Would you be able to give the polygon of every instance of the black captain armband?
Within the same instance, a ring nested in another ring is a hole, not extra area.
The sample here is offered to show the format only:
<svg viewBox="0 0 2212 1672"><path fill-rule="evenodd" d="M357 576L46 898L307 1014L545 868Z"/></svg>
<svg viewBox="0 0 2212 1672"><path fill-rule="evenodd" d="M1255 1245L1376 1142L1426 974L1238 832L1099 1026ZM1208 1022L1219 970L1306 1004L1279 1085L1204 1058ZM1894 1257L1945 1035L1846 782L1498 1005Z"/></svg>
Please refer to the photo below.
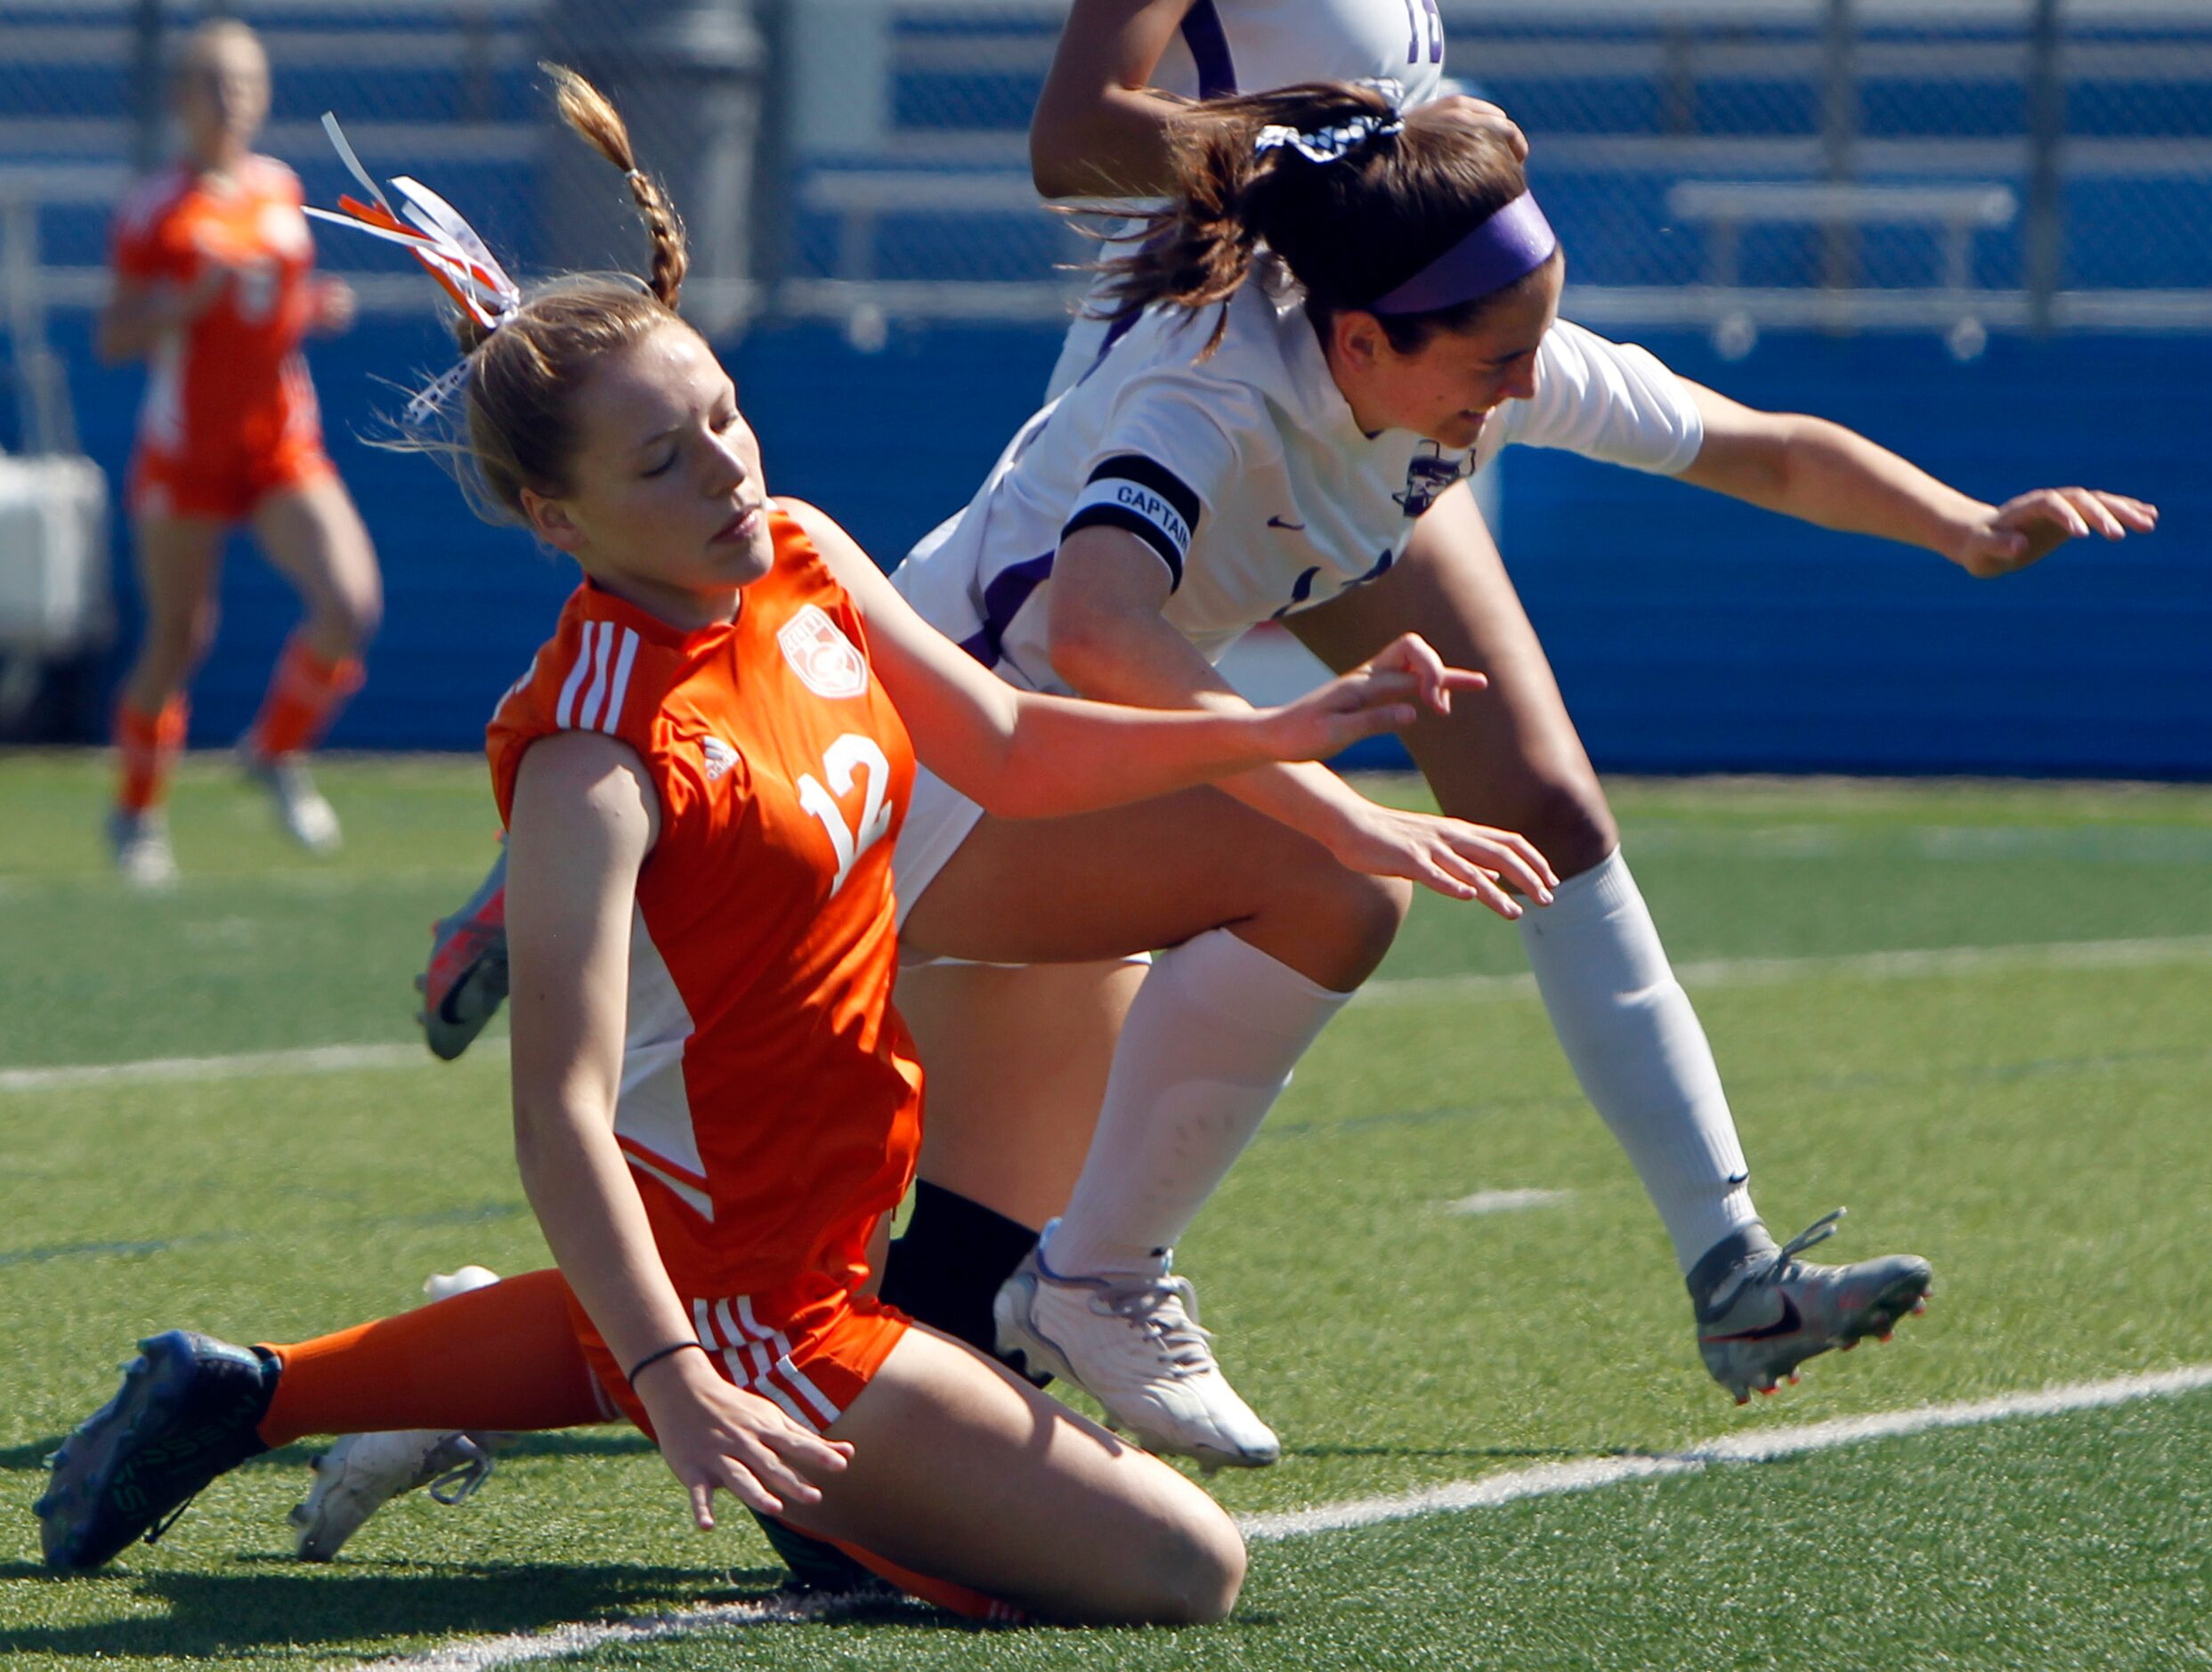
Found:
<svg viewBox="0 0 2212 1672"><path fill-rule="evenodd" d="M1170 470L1142 454L1122 454L1106 459L1094 469L1075 500L1074 510L1061 531L1061 540L1081 529L1097 525L1122 528L1142 540L1158 555L1170 570L1172 588L1181 585L1184 561L1203 507L1196 493Z"/></svg>

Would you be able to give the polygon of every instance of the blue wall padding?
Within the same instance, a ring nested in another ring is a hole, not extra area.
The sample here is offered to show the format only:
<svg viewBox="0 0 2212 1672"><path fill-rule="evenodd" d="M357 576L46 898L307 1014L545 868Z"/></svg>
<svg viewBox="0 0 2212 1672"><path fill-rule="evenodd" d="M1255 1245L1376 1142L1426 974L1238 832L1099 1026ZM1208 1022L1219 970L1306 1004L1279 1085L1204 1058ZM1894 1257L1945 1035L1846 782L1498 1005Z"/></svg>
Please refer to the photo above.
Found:
<svg viewBox="0 0 2212 1672"><path fill-rule="evenodd" d="M1819 411L1863 430L1968 491L1993 500L2032 486L2087 483L2159 500L2166 527L2153 539L2070 548L2034 572L1980 584L1924 553L1806 528L1684 487L1559 455L1518 450L1507 464L1502 544L1593 756L1605 768L1653 771L1787 770L2212 775L2212 504L2203 458L2212 439L2212 337L2070 337L2043 342L1997 338L1981 361L1957 364L1931 337L1765 337L1747 361L1721 362L1697 336L1646 339L1680 370L1755 405ZM445 361L435 332L378 327L312 352L336 453L374 532L387 575L388 613L368 685L329 740L347 748L473 749L497 694L522 671L572 581L565 564L467 517L452 486L425 461L373 451L356 439L398 396L379 383ZM895 331L884 353L860 354L828 327L758 330L730 356L743 405L763 435L773 488L818 501L887 564L968 496L1042 386L1057 343L1046 330L979 327ZM288 589L240 548L225 578L223 639L195 688L194 742L219 744L245 727L295 607ZM120 482L140 376L92 366L82 321L63 321L57 344L71 365L86 447ZM126 631L134 625L126 549L119 550Z"/></svg>

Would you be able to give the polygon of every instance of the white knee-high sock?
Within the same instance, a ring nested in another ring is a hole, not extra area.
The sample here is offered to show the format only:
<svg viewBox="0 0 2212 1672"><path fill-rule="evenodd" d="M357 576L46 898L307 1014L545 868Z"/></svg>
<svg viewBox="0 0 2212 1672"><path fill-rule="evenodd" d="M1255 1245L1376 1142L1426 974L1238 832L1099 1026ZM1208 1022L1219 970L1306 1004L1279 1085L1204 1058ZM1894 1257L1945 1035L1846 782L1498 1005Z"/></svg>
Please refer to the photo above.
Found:
<svg viewBox="0 0 2212 1672"><path fill-rule="evenodd" d="M1521 936L1552 1025L1580 1084L1627 1154L1665 1222L1685 1274L1713 1246L1757 1220L1747 1189L1747 1168L1709 1044L1686 994L1676 981L1646 905L1618 849L1596 867L1560 885L1551 906L1529 909L1519 921Z"/></svg>
<svg viewBox="0 0 2212 1672"><path fill-rule="evenodd" d="M1321 986L1223 929L1204 933L1156 958L1127 1018L1112 1064L1097 1131L1066 1211L1050 1235L1049 1269L1061 1274L1156 1273L1164 1270L1167 1254L1247 1145L1289 1079L1293 1064L1350 995Z"/></svg>

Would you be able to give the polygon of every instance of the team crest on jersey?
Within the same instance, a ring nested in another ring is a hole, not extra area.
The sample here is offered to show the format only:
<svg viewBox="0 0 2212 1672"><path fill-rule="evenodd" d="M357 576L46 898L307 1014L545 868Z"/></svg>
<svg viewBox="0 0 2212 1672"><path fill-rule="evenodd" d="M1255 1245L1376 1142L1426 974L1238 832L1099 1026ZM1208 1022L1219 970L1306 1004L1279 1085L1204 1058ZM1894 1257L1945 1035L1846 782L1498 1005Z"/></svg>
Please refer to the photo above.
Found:
<svg viewBox="0 0 2212 1672"><path fill-rule="evenodd" d="M778 642L790 665L801 681L817 695L832 700L861 696L868 688L868 670L864 659L832 620L815 605L806 605L779 630Z"/></svg>
<svg viewBox="0 0 2212 1672"><path fill-rule="evenodd" d="M1409 462L1405 491L1392 497L1403 507L1406 518L1422 515L1442 494L1469 472L1472 454L1452 457L1444 456L1440 444L1432 441L1422 443L1430 451L1416 454Z"/></svg>
<svg viewBox="0 0 2212 1672"><path fill-rule="evenodd" d="M710 782L716 782L727 774L738 760L738 753L733 746L719 737L709 734L701 738L700 746L706 777Z"/></svg>

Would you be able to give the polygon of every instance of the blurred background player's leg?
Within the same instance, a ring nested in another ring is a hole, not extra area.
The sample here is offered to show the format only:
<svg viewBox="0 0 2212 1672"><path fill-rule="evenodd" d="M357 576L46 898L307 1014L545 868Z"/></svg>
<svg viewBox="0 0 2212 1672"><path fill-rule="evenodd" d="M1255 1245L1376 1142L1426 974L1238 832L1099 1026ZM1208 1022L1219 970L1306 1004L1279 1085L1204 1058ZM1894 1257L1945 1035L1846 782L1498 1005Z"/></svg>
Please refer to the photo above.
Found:
<svg viewBox="0 0 2212 1672"><path fill-rule="evenodd" d="M185 741L188 712L186 684L214 638L218 613L215 594L227 527L220 518L142 513L134 528L145 623L137 656L117 694L113 722L120 767L117 798L107 824L117 863L126 880L142 888L166 886L176 876L163 808L167 779Z"/></svg>
<svg viewBox="0 0 2212 1672"><path fill-rule="evenodd" d="M299 757L320 739L344 703L362 684L361 653L380 622L382 605L381 582L369 538L344 485L325 466L304 483L268 494L254 509L252 526L271 562L298 587L307 614L281 653L258 716L242 743L241 753L247 774L271 791L285 829L309 851L325 854L336 848L341 835L336 815L314 787Z"/></svg>

